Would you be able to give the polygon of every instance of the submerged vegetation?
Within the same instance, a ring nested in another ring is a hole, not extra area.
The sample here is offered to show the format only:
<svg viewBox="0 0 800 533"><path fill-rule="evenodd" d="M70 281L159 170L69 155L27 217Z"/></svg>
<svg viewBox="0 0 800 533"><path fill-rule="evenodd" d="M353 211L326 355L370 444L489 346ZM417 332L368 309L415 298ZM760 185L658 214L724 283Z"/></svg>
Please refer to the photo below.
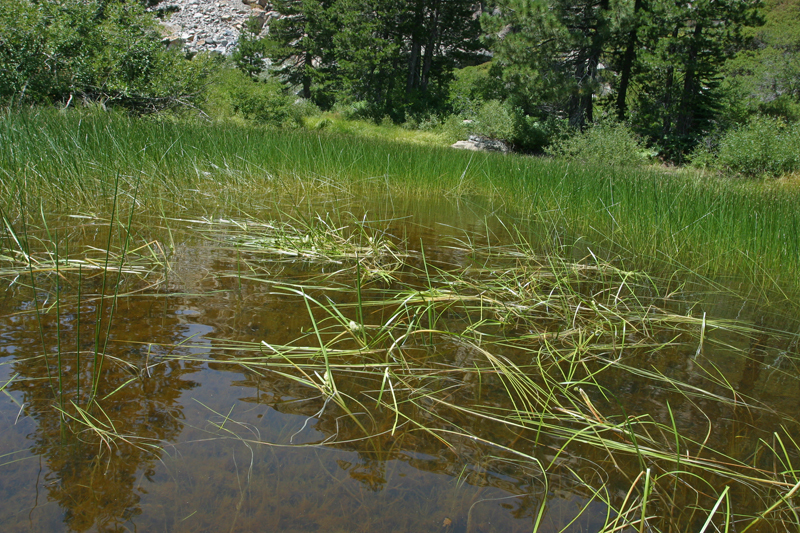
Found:
<svg viewBox="0 0 800 533"><path fill-rule="evenodd" d="M38 325L42 354L18 358L4 389L24 394L19 409L46 421L61 441L59 455L89 446L108 470L126 469L120 458L159 456L184 425L175 407L158 423L170 430L153 433L143 421L157 415L139 416L128 399L153 388L163 376L176 380L169 404L190 385L179 377L207 366L244 377L251 386L274 395L289 387L291 403L304 404L305 422L273 441L237 414L201 403L209 415L204 440L237 442L254 454L258 446L321 446L354 450L378 463L354 478L374 493L386 485L385 463L415 453L446 456L458 486L504 486L527 530L558 531L580 526L595 531L771 531L798 526L792 499L800 486L799 425L781 391L797 381L797 333L781 328L790 324L757 302L726 294L723 288L616 267L592 255L576 260L541 254L520 228L486 218L483 232L452 231L451 238L413 240L406 219L364 217L335 209L321 216L314 207L253 217L154 217L170 229L154 232L149 221L134 222L140 192L127 196L121 187L109 220L83 216L77 226L64 219L6 221L2 277L21 304L11 316ZM213 282L186 286L209 310L232 298L261 315L254 330L223 319L214 335L170 341L140 336L122 325L126 315L181 295L169 277L198 276L185 270L206 267L192 260L183 265L175 244L214 251L223 262L203 276ZM462 531L480 531L483 514L475 498L444 522ZM582 504L566 514L556 504L565 492L581 498ZM89 232L105 243L106 252L73 243ZM739 317L714 312L718 299L730 297ZM311 420L319 437L310 440L305 431ZM70 497L79 502L89 497L82 489ZM244 493L229 527L238 523Z"/></svg>

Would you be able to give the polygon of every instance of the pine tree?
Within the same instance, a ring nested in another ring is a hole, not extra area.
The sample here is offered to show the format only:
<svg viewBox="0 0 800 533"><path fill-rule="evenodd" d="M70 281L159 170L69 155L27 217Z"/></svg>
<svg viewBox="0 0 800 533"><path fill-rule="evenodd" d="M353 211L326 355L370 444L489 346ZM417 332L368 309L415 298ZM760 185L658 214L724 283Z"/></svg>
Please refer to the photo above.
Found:
<svg viewBox="0 0 800 533"><path fill-rule="evenodd" d="M501 0L493 11L483 17L484 27L490 35L495 60L503 70L504 77L523 104L525 111L564 115L573 127L580 128L594 119L594 101L601 88L600 62L609 38L610 0Z"/></svg>
<svg viewBox="0 0 800 533"><path fill-rule="evenodd" d="M692 2L659 2L652 5L647 36L643 38L638 52L635 80L640 89L631 118L638 127L660 143L667 157L678 160L710 129L719 110L721 95L721 71L725 61L732 57L743 44L742 28L761 23L758 11L760 0L699 0Z"/></svg>
<svg viewBox="0 0 800 533"><path fill-rule="evenodd" d="M314 84L324 86L331 83L336 69L333 38L337 30L336 12L332 7L335 0L274 0L272 8L283 16L270 24L267 42L267 53L275 69L289 84L301 87L301 94L305 99L314 97L320 103L328 98L324 91L313 91Z"/></svg>
<svg viewBox="0 0 800 533"><path fill-rule="evenodd" d="M407 110L421 110L443 104L453 68L466 65L475 60L480 44L479 39L480 29L471 0L415 0L408 2L397 0L339 0L336 4L342 26L335 38L338 60L344 85L352 98L369 102L374 108L376 114L388 114L398 118Z"/></svg>

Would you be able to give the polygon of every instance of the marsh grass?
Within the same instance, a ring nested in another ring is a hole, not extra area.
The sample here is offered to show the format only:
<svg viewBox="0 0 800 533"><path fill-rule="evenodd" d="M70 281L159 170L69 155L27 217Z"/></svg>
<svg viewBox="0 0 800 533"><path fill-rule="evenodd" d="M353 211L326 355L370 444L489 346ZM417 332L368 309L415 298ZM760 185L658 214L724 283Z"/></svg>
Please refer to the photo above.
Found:
<svg viewBox="0 0 800 533"><path fill-rule="evenodd" d="M334 430L321 444L379 446L379 437L426 439L457 455L467 442L483 447L488 463L529 469L544 487L533 528L541 527L549 493L563 484L578 487L608 510L602 531L770 530L800 527L793 500L800 484L796 420L754 397L713 354L717 350L758 366L759 339L768 334L787 364L770 366L770 372L795 378L796 335L751 323L692 312L700 296L685 276L704 280L712 298L720 287L712 277L733 274L791 300L798 273L798 197L751 183L706 181L656 172L567 167L545 160L402 145L299 131L281 132L228 125L149 121L109 114L38 113L5 113L0 121L1 274L17 290L31 291L53 403L64 426L78 434L92 433L103 446L142 445L134 435L125 435L103 409L103 400L123 391L152 369L176 360L207 362L208 356L181 354L192 342L162 346L164 353L150 364L150 343L144 368L107 354L118 297L154 291L169 272L168 252L188 224L199 240L237 252L236 270L216 275L300 303L309 319L291 342L213 340L214 363L295 382L321 403L314 418L333 421ZM515 212L526 229L506 223L504 236L465 234L436 255L352 214L286 215L269 222L252 215L288 197L300 203L318 195L349 198L376 193L416 197L447 196L468 203L483 195L494 208ZM69 352L58 329L54 348L44 333L54 313L59 325L70 310L91 330L93 349ZM131 226L135 214L167 228L170 244L138 238ZM732 447L714 436L722 424L749 426L756 413L767 430L753 428ZM96 231L104 246L76 250L69 246L71 231ZM101 396L106 362L132 373ZM309 265L309 276L274 278L270 265L290 266ZM51 213L77 213L79 224L53 223ZM641 383L653 398L624 391L631 382ZM770 303L765 289L749 298ZM236 434L243 443L256 444L260 439ZM19 198L39 205L28 211ZM686 417L706 422L686 425Z"/></svg>
<svg viewBox="0 0 800 533"><path fill-rule="evenodd" d="M727 349L744 361L753 358L752 350L736 347L764 336L764 328L741 321L670 312L671 303L692 295L640 271L622 270L591 255L578 262L541 255L511 227L505 244L480 244L477 235L452 240L448 248L460 261L434 263L405 243L364 249L363 220L347 225L322 218L288 226L228 220L218 222L220 231L201 230L209 239L249 251L251 263L290 260L337 267L298 283L283 283L250 268L245 283L269 285L270 293L298 299L308 312L308 326L289 344L214 339L214 363L242 368L258 377L276 376L298 383L322 403L313 419L336 419L336 431L317 444L336 446L361 441L367 449L383 439L417 435L457 454L464 440L483 445L498 465L521 464L536 471L546 493L561 485L578 484L589 493L588 503L599 502L608 509L602 531L768 530L799 525L791 499L800 486L796 420L741 390L707 353ZM757 430L732 449L713 436L725 422L755 415L774 421L774 429ZM362 275L381 254L397 264L392 276L370 282ZM635 382L666 402L661 404L621 392L622 384ZM675 418L675 405L707 423L689 427ZM300 251L323 237L302 237L327 231L321 255ZM795 335L770 331L777 343L791 347ZM609 484L611 479L627 479L627 492L622 495ZM540 528L547 502L543 495L533 528ZM164 346L165 359L193 359ZM686 371L669 370L668 361L681 361ZM252 445L264 441L239 435Z"/></svg>
<svg viewBox="0 0 800 533"><path fill-rule="evenodd" d="M455 150L321 132L273 130L218 123L197 123L133 118L113 113L36 111L5 111L0 120L0 197L8 217L13 219L18 208L10 201L21 196L40 199L48 212L61 209L108 210L117 182L120 198L130 198L138 185L137 203L145 213L189 212L228 216L257 212L284 197L301 204L304 198L321 194L348 198L377 195L439 197L486 203L528 221L539 238L536 246L575 247L583 256L587 246L606 260L624 260L641 271L672 270L677 263L703 276L739 276L771 289L795 285L800 257L800 195L751 182L672 174L652 169L628 169L560 163L542 158L462 152Z"/></svg>
<svg viewBox="0 0 800 533"><path fill-rule="evenodd" d="M95 439L108 449L124 444L152 450L156 445L147 439L119 432L104 410L102 401L125 387L128 381L103 398L97 398L105 374L103 370L113 329L113 322L119 298L156 290L164 280L168 265L163 247L158 241L138 241L132 236L133 216L136 199L134 190L126 220L117 216L118 199L115 192L110 218L104 219L96 216L78 215L48 218L40 207L38 221L26 216L24 204L15 222L0 211L0 220L3 224L5 245L0 254L0 279L8 283L5 290L29 293L36 320L42 352L40 356L31 356L31 360L41 359L44 367L43 380L52 395L53 408L58 413L62 442L67 442L69 433L85 443ZM95 312L82 323L92 326L90 351L81 341L82 318L88 309ZM64 327L75 333L74 352L64 342ZM106 244L103 249L85 240L86 233L93 234ZM20 413L26 410L26 405L20 405ZM80 242L80 246L70 245L74 241Z"/></svg>

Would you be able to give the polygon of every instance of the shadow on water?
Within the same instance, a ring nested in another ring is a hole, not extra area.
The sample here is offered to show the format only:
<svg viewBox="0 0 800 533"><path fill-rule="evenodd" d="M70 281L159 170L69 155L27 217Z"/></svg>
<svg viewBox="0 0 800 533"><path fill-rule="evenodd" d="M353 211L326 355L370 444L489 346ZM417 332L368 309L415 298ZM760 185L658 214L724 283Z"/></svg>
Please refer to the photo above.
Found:
<svg viewBox="0 0 800 533"><path fill-rule="evenodd" d="M191 222L174 222L168 233L147 224L136 226L135 247L169 251L144 273L123 275L116 302L100 308L103 274L21 270L7 279L0 307L0 386L7 382L0 407L0 525L3 531L437 531L456 532L529 531L538 520L540 531L598 531L608 522L609 509L591 488L603 484L608 501L622 506L641 465L636 455L616 456L580 441L564 453L565 439L470 415L457 406L479 403L502 412L514 410L503 382L488 374L478 382L459 370L474 364L474 350L444 336L438 347L409 343L406 353L453 373L431 377L425 386L444 395L415 398L402 414L365 405L364 412L348 413L319 390L297 379L305 374L291 369L278 372L243 363L252 354L241 347L266 341L277 346L315 339L306 301L275 285L307 284L310 294L353 310L356 294L316 288L327 279L332 287L354 282L345 259L318 263L298 255L267 260L251 248L243 249L202 232L210 219L198 218ZM639 348L647 370L656 369L688 389L631 380L629 371L607 370L602 388L582 390L589 413L596 406L607 416L635 417L647 413L662 424L673 424L684 438L737 458L750 453L797 410L796 343L769 332L789 329L760 308L734 310L727 302L705 302L708 314L723 318L748 317L762 333L755 336L720 330L708 333L705 349L677 344L651 353ZM447 239L471 237L483 244L508 230L481 210L432 205L376 207L368 218L391 242L424 243L430 267L476 268L473 257ZM340 389L355 398L394 394L376 376L353 373L339 381ZM104 242L103 232L87 222L79 230L64 218L62 232L73 251ZM759 400L767 409L753 409L746 403L713 403L687 393L690 387ZM373 297L388 287L405 283L402 269L365 287ZM451 309L439 317L448 329L473 318ZM531 363L529 357L501 344L497 349L520 365ZM699 501L678 492L673 501L675 514ZM579 291L593 295L609 290L599 282L586 281ZM686 301L663 302L684 315ZM688 526L700 525L706 516L688 515ZM96 370L99 374L94 402L89 401ZM370 315L366 320L380 324L387 316ZM796 423L786 431L800 442ZM367 436L359 425L369 420Z"/></svg>

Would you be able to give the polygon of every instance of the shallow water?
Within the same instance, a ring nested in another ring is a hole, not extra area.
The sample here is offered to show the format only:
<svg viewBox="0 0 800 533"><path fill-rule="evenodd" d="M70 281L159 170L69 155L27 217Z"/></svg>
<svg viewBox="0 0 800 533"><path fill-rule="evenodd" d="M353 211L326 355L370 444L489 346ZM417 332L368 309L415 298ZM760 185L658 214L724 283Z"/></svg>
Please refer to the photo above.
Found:
<svg viewBox="0 0 800 533"><path fill-rule="evenodd" d="M313 331L305 301L274 288L277 283L304 283L341 268L337 263L268 256L225 242L225 231L208 234L218 216L182 221L136 220L132 248L162 251L170 266L152 267L148 273L123 275L111 325L110 298L98 309L103 276L87 271L62 273L58 309L53 272L35 273L36 300L29 273L4 276L0 308L0 386L9 382L0 397L0 527L5 532L30 531L234 531L531 531L545 500L539 531L597 531L606 521L607 508L583 482L603 478L613 501L622 502L640 466L635 456L623 456L614 467L602 450L575 444L558 470L545 478L539 465L553 462L564 442L554 439L533 440L506 427L433 406L415 412L425 423L444 431L460 429L476 437L453 434L446 443L386 413L375 420L376 434L366 439L353 420L314 389L278 373L230 362L251 355L240 343L287 344ZM800 406L795 343L767 332L758 340L728 331L710 332L700 359L712 362L718 372L714 379L769 406L758 412L693 399L687 392L630 380L630 373L607 371L603 384L614 399L589 390L590 399L607 413L649 414L661 421L673 420L681 434L734 457L750 454L759 440L784 426L800 442L797 425L787 425ZM451 246L454 238L489 242L504 229L485 209L446 202L388 206L384 201L368 210L354 203L348 207L354 216L417 251L422 241L430 265L468 268L470 257ZM670 301L675 312L758 323L766 331L793 327L782 316L734 297L701 295ZM643 366L720 395L727 390L697 369L696 345L664 349L647 354ZM103 221L59 219L49 230L58 230L76 256L86 246L105 247ZM455 344L419 350L419 357L458 367L468 366L471 355ZM96 363L103 365L96 392L101 408L81 414L69 402L86 405ZM507 407L503 386L488 379L479 392L483 403ZM375 380L357 378L340 386L350 391L375 390ZM324 203L294 211L305 214L347 210ZM63 403L65 412L84 421L62 425L58 405ZM524 461L504 448L519 450L541 462ZM353 302L353 294L332 294L337 303ZM106 295L116 282L116 272L106 276ZM735 503L743 508L757 503L745 495ZM129 257L130 264L147 264L147 255ZM59 348L63 354L60 385L57 370ZM95 351L107 354L100 364L94 360ZM270 220L270 213L257 213L260 220ZM74 358L79 343L82 360Z"/></svg>

